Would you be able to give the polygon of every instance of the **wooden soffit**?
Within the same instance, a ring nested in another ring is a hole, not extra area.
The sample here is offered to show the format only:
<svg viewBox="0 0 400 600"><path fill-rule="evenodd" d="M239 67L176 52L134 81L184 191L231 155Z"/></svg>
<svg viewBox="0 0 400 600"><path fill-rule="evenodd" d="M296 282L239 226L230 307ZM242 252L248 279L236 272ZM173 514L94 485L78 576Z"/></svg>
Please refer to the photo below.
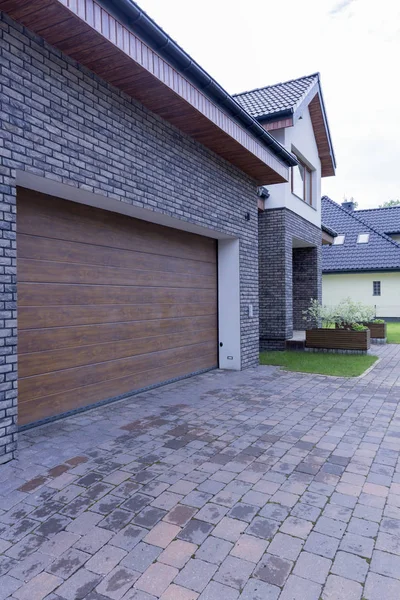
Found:
<svg viewBox="0 0 400 600"><path fill-rule="evenodd" d="M332 245L334 240L334 237L328 233L326 231L322 230L322 245Z"/></svg>
<svg viewBox="0 0 400 600"><path fill-rule="evenodd" d="M139 101L145 106L243 171L260 185L284 182L289 179L289 168L277 159L275 155L222 110L132 32L94 0L0 0L0 9L57 48L89 69L103 79Z"/></svg>
<svg viewBox="0 0 400 600"><path fill-rule="evenodd" d="M319 156L321 163L321 176L326 177L335 175L335 167L334 160L332 156L329 138L320 98L318 91L311 101L308 106L317 146Z"/></svg>

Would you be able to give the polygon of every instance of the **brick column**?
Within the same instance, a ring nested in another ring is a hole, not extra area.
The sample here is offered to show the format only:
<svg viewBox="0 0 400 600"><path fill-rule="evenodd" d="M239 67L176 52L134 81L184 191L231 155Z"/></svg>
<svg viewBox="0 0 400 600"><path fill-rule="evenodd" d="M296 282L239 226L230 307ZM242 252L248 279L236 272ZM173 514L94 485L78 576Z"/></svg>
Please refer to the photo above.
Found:
<svg viewBox="0 0 400 600"><path fill-rule="evenodd" d="M293 250L293 327L300 330L305 329L305 322L303 318L303 312L309 307L311 299L317 299L321 301L321 272L320 268L321 260L321 246L310 248L298 248Z"/></svg>

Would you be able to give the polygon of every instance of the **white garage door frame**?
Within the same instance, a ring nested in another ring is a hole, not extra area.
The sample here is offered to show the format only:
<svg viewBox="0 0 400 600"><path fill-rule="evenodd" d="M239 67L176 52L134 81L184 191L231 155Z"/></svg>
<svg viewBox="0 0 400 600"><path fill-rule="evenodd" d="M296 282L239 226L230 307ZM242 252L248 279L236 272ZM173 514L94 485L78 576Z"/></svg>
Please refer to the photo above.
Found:
<svg viewBox="0 0 400 600"><path fill-rule="evenodd" d="M239 239L224 233L183 221L165 214L141 207L136 206L92 192L73 187L45 177L41 177L18 169L16 175L16 185L39 192L75 202L106 210L179 230L185 231L218 240L218 313L219 369L236 370L241 370L240 315L240 272Z"/></svg>

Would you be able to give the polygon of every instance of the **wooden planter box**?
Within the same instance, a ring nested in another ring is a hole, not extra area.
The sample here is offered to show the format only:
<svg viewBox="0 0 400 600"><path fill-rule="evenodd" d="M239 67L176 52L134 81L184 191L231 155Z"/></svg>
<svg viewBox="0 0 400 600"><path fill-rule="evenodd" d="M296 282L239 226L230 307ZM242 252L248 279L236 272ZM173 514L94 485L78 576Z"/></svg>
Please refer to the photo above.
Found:
<svg viewBox="0 0 400 600"><path fill-rule="evenodd" d="M368 327L371 333L371 338L380 339L385 339L387 336L387 324L385 323L366 323L365 325Z"/></svg>
<svg viewBox="0 0 400 600"><path fill-rule="evenodd" d="M369 329L362 331L355 331L340 329L319 328L319 329L306 330L306 348L313 348L339 350L354 350L367 351L370 347L370 342L371 334Z"/></svg>

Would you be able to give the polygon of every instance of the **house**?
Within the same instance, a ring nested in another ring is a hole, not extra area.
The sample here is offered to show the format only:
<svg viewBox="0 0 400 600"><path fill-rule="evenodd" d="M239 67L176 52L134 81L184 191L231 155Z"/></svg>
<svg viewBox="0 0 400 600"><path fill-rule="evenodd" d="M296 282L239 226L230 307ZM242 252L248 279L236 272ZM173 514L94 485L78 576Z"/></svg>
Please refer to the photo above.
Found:
<svg viewBox="0 0 400 600"><path fill-rule="evenodd" d="M289 181L279 185L271 184L260 203L259 220L260 349L284 349L294 330L304 329L303 312L309 305L311 297L321 299L321 242L330 243L332 239L330 230L321 232L321 202L320 197L321 177L334 176L336 166L334 152L324 104L319 73L302 78L235 95L235 99L278 141L297 158L298 164L292 167Z"/></svg>
<svg viewBox="0 0 400 600"><path fill-rule="evenodd" d="M355 210L354 202L345 202L340 205L325 196L322 200L322 215L324 223L333 228L337 234L332 245L323 247L323 304L336 304L346 297L350 297L354 300L375 306L377 317L398 319L400 315L400 207L362 210Z"/></svg>
<svg viewBox="0 0 400 600"><path fill-rule="evenodd" d="M0 51L2 66L2 124L0 136L1 256L1 321L0 464L14 456L17 430L55 418L216 367L237 370L258 365L259 348L258 303L258 188L288 182L291 167L298 163L289 150L244 109L133 2L102 0L0 0Z"/></svg>

